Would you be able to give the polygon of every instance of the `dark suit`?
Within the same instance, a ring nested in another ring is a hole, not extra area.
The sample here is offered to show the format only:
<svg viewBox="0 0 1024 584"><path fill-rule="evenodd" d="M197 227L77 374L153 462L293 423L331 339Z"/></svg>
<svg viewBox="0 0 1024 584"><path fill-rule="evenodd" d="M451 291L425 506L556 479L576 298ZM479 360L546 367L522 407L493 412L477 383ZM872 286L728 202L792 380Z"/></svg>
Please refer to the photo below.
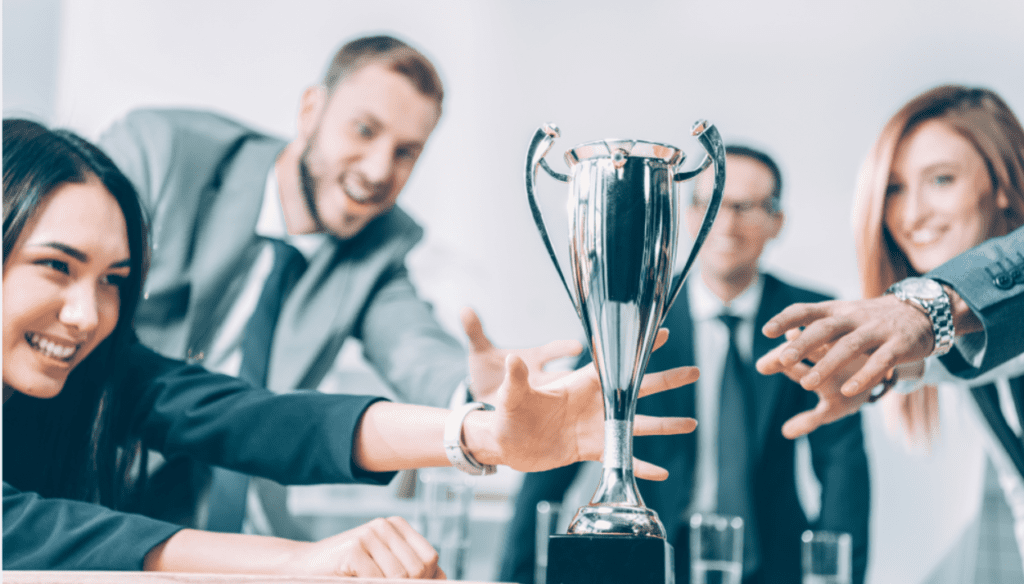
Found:
<svg viewBox="0 0 1024 584"><path fill-rule="evenodd" d="M810 526L798 500L795 476L794 442L782 436L780 427L789 417L813 407L817 397L780 374L768 377L755 375L752 469L751 491L761 547L761 565L754 578L744 582L784 583L800 581L800 534ZM869 476L859 413L819 429L809 436L814 470L822 486L821 515L813 528L848 532L853 536L854 582L863 582L867 556L869 501ZM696 457L696 434L635 438L634 455L668 469L671 477L665 482L639 481L640 491L646 505L658 512L676 550L677 582L689 581L688 525L683 514L689 505ZM575 467L527 475L516 503L516 512L509 529L508 545L499 580L505 581L533 582L535 505L539 500L561 500L575 474ZM666 345L653 354L647 371L654 372L694 363L694 329L686 293L679 295L664 324L672 332ZM824 301L824 296L786 284L767 274L755 324L758 332L768 319L792 303ZM683 388L639 399L636 413L665 416L694 416L696 412L693 388ZM756 333L752 347L755 360L780 342Z"/></svg>
<svg viewBox="0 0 1024 584"><path fill-rule="evenodd" d="M991 239L947 262L925 275L949 285L959 294L981 321L985 331L986 347L982 362L976 367L966 362L958 350L954 350L940 359L952 374L968 379L973 378L1024 352L1024 226L1006 236Z"/></svg>
<svg viewBox="0 0 1024 584"><path fill-rule="evenodd" d="M303 392L277 396L266 390L251 387L234 378L213 374L202 368L167 359L139 345L125 356L124 405L116 417L115 441L119 446L134 437L168 457L182 456L291 484L338 483L360 482L380 485L389 481L395 473L368 473L354 466L351 456L354 436L365 408L380 398ZM182 527L135 514L118 512L93 503L40 496L53 452L45 446L53 441L54 430L45 425L47 402L15 393L4 406L3 491L3 569L141 570L144 554Z"/></svg>

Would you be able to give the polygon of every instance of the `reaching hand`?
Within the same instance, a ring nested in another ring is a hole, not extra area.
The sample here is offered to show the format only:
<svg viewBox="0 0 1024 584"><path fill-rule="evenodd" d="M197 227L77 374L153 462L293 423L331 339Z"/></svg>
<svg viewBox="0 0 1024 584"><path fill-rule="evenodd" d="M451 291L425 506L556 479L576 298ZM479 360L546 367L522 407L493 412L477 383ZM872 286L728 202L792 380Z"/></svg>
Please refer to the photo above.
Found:
<svg viewBox="0 0 1024 584"><path fill-rule="evenodd" d="M798 414L789 419L782 427L782 432L785 437L793 439L806 435L820 427L857 412L870 396L870 392L861 392L850 397L840 392L841 385L852 375L861 368L867 360L866 355L852 360L840 370L817 385L813 390L818 394L819 400L815 408ZM814 366L803 360L780 371L798 384ZM830 347L826 345L815 350L807 357L811 360L821 359ZM786 332L787 341L793 342L801 335L796 328ZM784 344L765 355L763 359L776 359L773 353L783 349Z"/></svg>
<svg viewBox="0 0 1024 584"><path fill-rule="evenodd" d="M934 336L929 318L919 310L891 295L876 298L851 301L829 301L811 304L793 304L771 319L763 328L763 334L773 339L792 329L805 327L798 338L784 343L758 360L756 369L763 374L772 374L792 368L814 350L826 349L813 367L793 372L803 388L814 390L824 383L841 383L841 395L856 396L879 384L896 365L922 360L933 350ZM845 382L841 378L845 367L853 367L859 360L863 362Z"/></svg>
<svg viewBox="0 0 1024 584"><path fill-rule="evenodd" d="M421 534L417 533L402 517L377 518L366 524L314 543L302 546L295 557L296 565L304 572L310 574L363 578L430 579L446 579L445 575L438 565L438 554Z"/></svg>
<svg viewBox="0 0 1024 584"><path fill-rule="evenodd" d="M495 397L497 409L494 427L500 463L525 472L540 471L562 466L581 460L600 460L604 444L604 425L603 398L597 374L592 364L564 376L547 385L534 389L529 382L527 365L518 356L510 355L506 362L508 372ZM696 367L680 367L666 371L646 375L638 392L641 397L695 382L699 375ZM634 422L634 435L665 435L693 432L697 422L691 418L671 417L656 417L637 415ZM634 469L636 477L663 481L668 475L666 470L646 462L634 460ZM659 333L655 348L667 341L667 330Z"/></svg>
<svg viewBox="0 0 1024 584"><path fill-rule="evenodd" d="M475 311L469 308L463 308L461 315L463 326L468 338L470 347L469 362L470 385L475 400L480 401L492 402L495 394L505 377L505 360L511 354L517 355L528 366L530 384L534 386L545 385L566 374L566 372L545 372L544 367L553 360L578 355L583 348L578 341L570 340L553 341L542 346L513 351L495 348L484 332L482 325Z"/></svg>

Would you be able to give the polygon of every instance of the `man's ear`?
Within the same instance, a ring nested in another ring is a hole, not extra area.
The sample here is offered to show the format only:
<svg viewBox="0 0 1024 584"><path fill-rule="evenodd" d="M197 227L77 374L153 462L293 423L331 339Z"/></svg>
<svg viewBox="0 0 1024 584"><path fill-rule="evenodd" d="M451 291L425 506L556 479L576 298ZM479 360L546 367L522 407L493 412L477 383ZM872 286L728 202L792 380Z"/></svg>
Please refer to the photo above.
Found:
<svg viewBox="0 0 1024 584"><path fill-rule="evenodd" d="M314 134L322 116L328 97L326 89L322 86L317 85L309 87L304 91L301 97L298 119L298 131L299 137L303 140L307 140Z"/></svg>
<svg viewBox="0 0 1024 584"><path fill-rule="evenodd" d="M772 215L773 225L771 235L771 239L777 238L781 231L785 223L785 214L781 210L776 213Z"/></svg>

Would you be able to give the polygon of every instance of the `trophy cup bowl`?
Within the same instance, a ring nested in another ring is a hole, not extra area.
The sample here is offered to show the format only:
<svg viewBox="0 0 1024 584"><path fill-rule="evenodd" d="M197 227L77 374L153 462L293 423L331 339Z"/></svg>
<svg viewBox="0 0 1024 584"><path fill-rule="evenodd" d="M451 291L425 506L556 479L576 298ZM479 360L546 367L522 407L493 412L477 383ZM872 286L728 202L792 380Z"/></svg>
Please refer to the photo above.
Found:
<svg viewBox="0 0 1024 584"><path fill-rule="evenodd" d="M526 188L535 223L583 325L602 387L605 419L603 470L600 484L589 504L579 509L568 528L568 535L597 536L610 535L666 539L665 530L655 511L645 507L637 489L632 464L633 421L640 383L651 353L656 334L694 262L720 207L725 174L725 153L721 138L714 126L702 120L695 123L692 132L708 153L695 169L681 172L686 153L674 146L638 140L608 139L582 144L566 152L565 160L572 174L566 175L553 171L544 158L560 131L551 123L536 131L527 155ZM715 163L715 185L699 231L681 271L674 275L681 210L678 185L696 176ZM558 260L535 196L535 174L540 167L555 179L569 184L568 211L568 280Z"/></svg>

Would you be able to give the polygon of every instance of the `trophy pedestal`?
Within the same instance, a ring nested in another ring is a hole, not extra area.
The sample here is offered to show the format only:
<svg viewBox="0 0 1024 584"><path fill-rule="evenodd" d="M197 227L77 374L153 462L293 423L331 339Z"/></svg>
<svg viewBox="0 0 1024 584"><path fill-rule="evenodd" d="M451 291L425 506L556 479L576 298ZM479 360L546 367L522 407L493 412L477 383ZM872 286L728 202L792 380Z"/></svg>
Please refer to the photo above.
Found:
<svg viewBox="0 0 1024 584"><path fill-rule="evenodd" d="M620 584L626 582L633 584L675 584L675 575L673 546L664 539L652 537L623 535L553 535L549 537L548 560L546 584Z"/></svg>

